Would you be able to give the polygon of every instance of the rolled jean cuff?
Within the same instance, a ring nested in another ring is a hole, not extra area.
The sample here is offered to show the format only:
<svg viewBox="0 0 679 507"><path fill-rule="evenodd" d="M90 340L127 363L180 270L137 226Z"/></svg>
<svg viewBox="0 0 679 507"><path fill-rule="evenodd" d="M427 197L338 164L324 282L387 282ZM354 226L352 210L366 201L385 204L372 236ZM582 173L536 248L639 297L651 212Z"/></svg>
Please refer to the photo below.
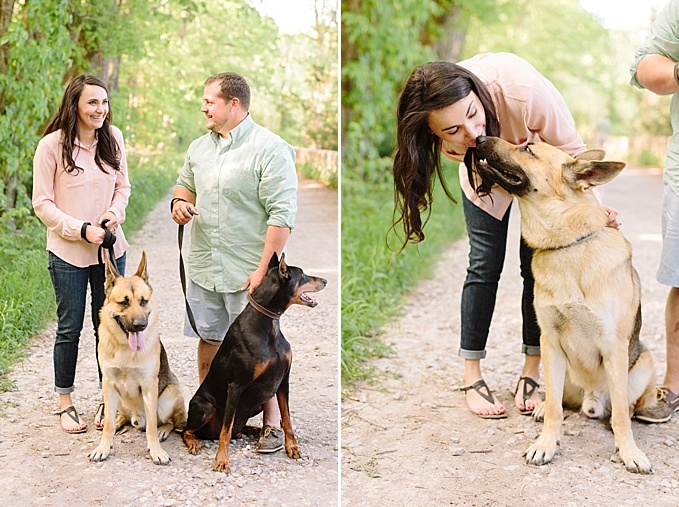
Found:
<svg viewBox="0 0 679 507"><path fill-rule="evenodd" d="M522 345L522 351L525 355L534 356L540 356L540 346L531 346L523 344Z"/></svg>
<svg viewBox="0 0 679 507"><path fill-rule="evenodd" d="M460 348L458 354L458 355L464 359L471 360L478 360L486 358L486 350L482 350L478 351L474 350L468 350Z"/></svg>
<svg viewBox="0 0 679 507"><path fill-rule="evenodd" d="M72 386L68 388L62 388L55 386L55 392L59 394L69 394L73 392L74 390L74 386Z"/></svg>

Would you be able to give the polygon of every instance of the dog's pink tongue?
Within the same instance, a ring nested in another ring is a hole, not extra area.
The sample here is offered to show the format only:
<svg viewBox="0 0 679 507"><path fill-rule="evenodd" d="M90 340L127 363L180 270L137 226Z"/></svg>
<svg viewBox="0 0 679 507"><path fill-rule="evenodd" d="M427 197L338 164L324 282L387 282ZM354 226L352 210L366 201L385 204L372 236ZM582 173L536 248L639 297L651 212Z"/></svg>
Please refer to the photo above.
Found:
<svg viewBox="0 0 679 507"><path fill-rule="evenodd" d="M134 351L141 351L144 347L144 334L142 330L137 332L130 332L128 339L129 347Z"/></svg>

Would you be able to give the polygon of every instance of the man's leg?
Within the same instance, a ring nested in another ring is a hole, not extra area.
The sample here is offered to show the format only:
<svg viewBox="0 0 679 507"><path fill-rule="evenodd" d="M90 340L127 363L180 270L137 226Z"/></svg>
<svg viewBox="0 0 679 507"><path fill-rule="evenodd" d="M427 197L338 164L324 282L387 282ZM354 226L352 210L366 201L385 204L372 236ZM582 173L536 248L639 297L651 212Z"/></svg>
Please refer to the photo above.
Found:
<svg viewBox="0 0 679 507"><path fill-rule="evenodd" d="M670 290L666 304L666 361L667 366L663 386L668 388L674 393L679 393L679 288L673 286Z"/></svg>
<svg viewBox="0 0 679 507"><path fill-rule="evenodd" d="M202 383L209 371L212 362L220 346L211 344L199 338L197 357L198 365L199 383Z"/></svg>

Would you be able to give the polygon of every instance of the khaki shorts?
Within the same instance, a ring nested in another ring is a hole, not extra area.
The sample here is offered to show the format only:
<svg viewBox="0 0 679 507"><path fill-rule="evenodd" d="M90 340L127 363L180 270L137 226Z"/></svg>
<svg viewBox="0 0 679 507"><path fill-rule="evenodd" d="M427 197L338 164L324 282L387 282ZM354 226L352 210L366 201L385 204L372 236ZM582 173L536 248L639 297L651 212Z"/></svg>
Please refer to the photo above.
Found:
<svg viewBox="0 0 679 507"><path fill-rule="evenodd" d="M188 277L187 282L187 297L195 322L198 332L203 340L214 345L220 345L230 325L247 305L247 290L234 293L221 293L201 288ZM184 335L199 338L192 329L189 319L186 315L184 321Z"/></svg>
<svg viewBox="0 0 679 507"><path fill-rule="evenodd" d="M662 228L663 245L659 268L656 275L657 279L661 284L673 287L679 287L679 198L665 181L662 209L662 218L661 222Z"/></svg>

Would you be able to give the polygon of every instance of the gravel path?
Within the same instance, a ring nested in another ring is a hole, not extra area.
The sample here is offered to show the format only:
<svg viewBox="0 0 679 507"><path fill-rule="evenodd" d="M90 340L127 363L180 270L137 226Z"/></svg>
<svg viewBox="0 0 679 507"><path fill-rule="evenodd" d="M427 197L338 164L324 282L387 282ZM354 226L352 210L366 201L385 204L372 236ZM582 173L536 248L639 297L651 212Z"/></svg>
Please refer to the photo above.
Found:
<svg viewBox="0 0 679 507"><path fill-rule="evenodd" d="M407 307L400 319L385 328L384 340L396 343L398 356L374 361L382 379L376 383L357 387L342 402L342 506L420 505L490 506L497 507L547 505L558 507L631 506L679 506L679 416L662 425L632 424L637 443L653 464L654 474L641 476L627 472L622 464L613 460L614 440L606 425L567 410L560 449L552 464L540 467L526 465L521 454L538 435L542 425L520 415L513 405L513 394L523 361L520 351L520 279L518 267L519 208L513 211L510 245L488 346L488 355L483 364L485 379L509 411L507 420L483 420L471 415L457 387L461 386L462 360L456 355L459 344L459 300L467 262L467 240L458 241L444 253L433 280L423 281L407 300ZM654 281L660 253L660 210L662 194L661 171L654 169L629 167L605 189L604 202L619 210L624 232L634 247L633 261L641 277L643 322L640 339L651 349L660 379L665 370L664 309L667 288Z"/></svg>
<svg viewBox="0 0 679 507"><path fill-rule="evenodd" d="M190 455L176 432L162 445L172 458L169 466L155 466L147 456L145 435L135 429L115 437L112 455L102 463L91 463L86 456L97 445L102 434L94 429L93 417L100 400L94 356L94 336L87 328L89 317L82 337L74 397L76 407L89 425L88 432L72 436L61 431L55 415L57 397L53 390L52 350L54 323L33 339L28 356L16 366L12 375L19 389L0 394L0 489L3 505L23 506L206 506L229 505L268 506L332 506L338 503L338 361L337 350L338 324L338 248L337 193L309 180L300 180L298 224L290 239L286 258L309 273L328 279L328 287L317 295L318 308L293 306L282 321L282 329L294 353L290 390L291 419L303 454L300 460L289 459L283 451L268 456L254 452L254 439L247 436L231 443L231 475L211 471L218 442L211 442L196 456ZM149 274L161 320L161 335L172 367L184 389L187 404L197 386L196 341L183 336L183 299L178 273L177 227L168 214L169 196L152 211L143 230L132 238L128 258L128 274L134 273L143 248L147 251ZM261 415L250 423L261 425Z"/></svg>

